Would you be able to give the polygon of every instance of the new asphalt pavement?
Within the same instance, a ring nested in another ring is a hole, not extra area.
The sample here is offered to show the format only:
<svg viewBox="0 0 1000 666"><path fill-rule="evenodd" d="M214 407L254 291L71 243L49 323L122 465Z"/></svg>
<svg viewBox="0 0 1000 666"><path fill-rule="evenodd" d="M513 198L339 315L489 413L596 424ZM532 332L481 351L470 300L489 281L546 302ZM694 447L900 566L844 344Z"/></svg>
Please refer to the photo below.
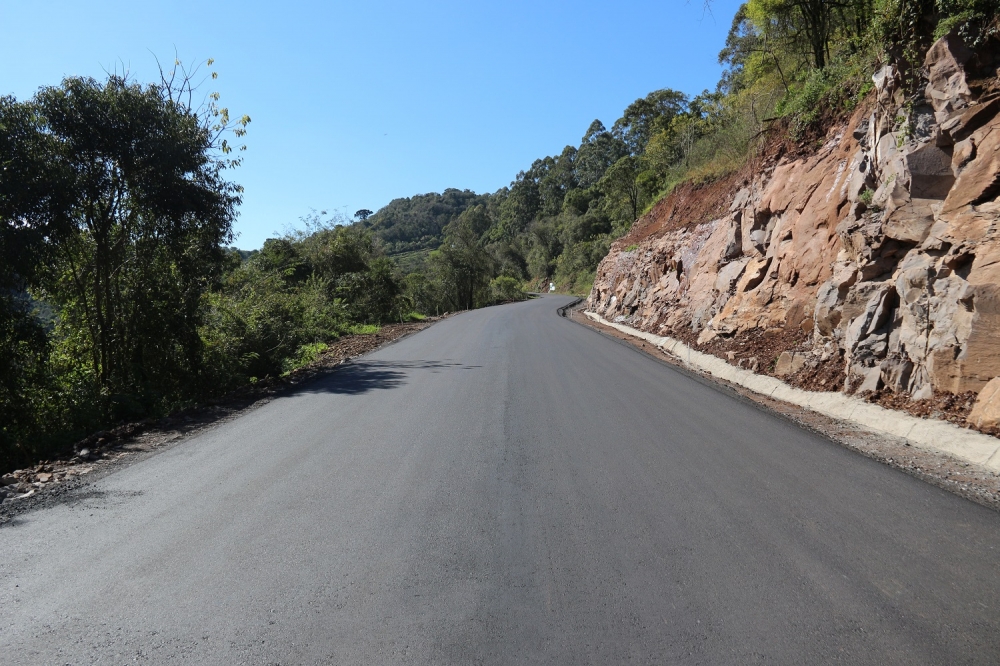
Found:
<svg viewBox="0 0 1000 666"><path fill-rule="evenodd" d="M551 297L459 314L89 485L62 504L23 514L0 529L0 663L6 664L1000 664L1000 515L863 457L720 389L556 314L568 298Z"/></svg>

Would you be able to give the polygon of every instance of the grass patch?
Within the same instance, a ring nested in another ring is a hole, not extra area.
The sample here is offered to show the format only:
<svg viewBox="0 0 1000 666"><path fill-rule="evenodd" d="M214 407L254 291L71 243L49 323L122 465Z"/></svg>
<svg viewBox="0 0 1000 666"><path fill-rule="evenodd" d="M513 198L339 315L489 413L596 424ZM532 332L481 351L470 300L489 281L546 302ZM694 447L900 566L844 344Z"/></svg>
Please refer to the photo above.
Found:
<svg viewBox="0 0 1000 666"><path fill-rule="evenodd" d="M376 324L355 324L350 326L346 329L346 333L354 335L371 335L377 333L381 330L381 326Z"/></svg>
<svg viewBox="0 0 1000 666"><path fill-rule="evenodd" d="M326 351L329 347L328 343L319 342L301 345L298 349L295 355L284 360L282 364L282 377L297 369L308 365L318 359L321 354ZM252 384L256 378L251 378Z"/></svg>

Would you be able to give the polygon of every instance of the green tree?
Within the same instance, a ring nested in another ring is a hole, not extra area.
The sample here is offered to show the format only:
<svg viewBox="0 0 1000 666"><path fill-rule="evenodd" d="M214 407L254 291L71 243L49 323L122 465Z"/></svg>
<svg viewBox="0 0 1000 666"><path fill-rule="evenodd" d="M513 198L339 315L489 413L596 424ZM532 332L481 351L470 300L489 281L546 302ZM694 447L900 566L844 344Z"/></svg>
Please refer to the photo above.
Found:
<svg viewBox="0 0 1000 666"><path fill-rule="evenodd" d="M436 273L451 304L457 309L472 309L489 301L488 288L493 269L491 257L484 247L479 232L481 211L472 209L459 216L445 228L445 239L441 247L430 255L430 265Z"/></svg>
<svg viewBox="0 0 1000 666"><path fill-rule="evenodd" d="M396 199L358 224L367 229L384 243L386 252L390 255L419 250L429 250L437 247L442 243L444 226L467 208L486 203L487 197L468 190L450 188L441 193L431 193Z"/></svg>
<svg viewBox="0 0 1000 666"><path fill-rule="evenodd" d="M58 198L60 188L52 186L68 178L68 174L61 164L47 159L53 148L51 140L40 131L41 121L34 109L9 97L0 97L0 415L0 465L7 467L30 458L31 440L53 424L43 411L47 401L45 394L51 390L47 360L49 346L43 326L33 314L27 290L36 281L38 268L45 263L49 247L47 241L61 238L65 232L65 203Z"/></svg>
<svg viewBox="0 0 1000 666"><path fill-rule="evenodd" d="M618 223L626 229L637 219L642 201L642 193L638 180L641 164L639 158L627 154L608 169L598 186L605 195L606 199L604 204L605 208Z"/></svg>
<svg viewBox="0 0 1000 666"><path fill-rule="evenodd" d="M381 323L392 319L398 308L397 298L401 292L401 286L395 275L395 267L391 260L386 257L377 257L370 261L365 271L347 274L340 282L340 292L348 303L353 320L368 323Z"/></svg>
<svg viewBox="0 0 1000 666"><path fill-rule="evenodd" d="M224 168L237 164L221 130L229 124L228 113L210 104L204 116L173 98L174 91L159 85L143 86L112 74L104 84L88 78L67 78L60 86L41 89L30 103L52 148L47 160L65 166L72 176L50 184L69 212L70 233L56 246L43 284L48 297L62 309L62 327L81 332L76 338L89 358L93 377L112 413L126 413L149 407L160 398L178 396L201 372L201 340L198 334L202 297L219 273L224 260L222 246L232 241L232 224L241 189L223 178Z"/></svg>
<svg viewBox="0 0 1000 666"><path fill-rule="evenodd" d="M646 97L636 100L625 109L621 118L615 122L611 132L623 141L631 155L640 155L655 132L667 128L673 118L684 111L688 100L684 94L670 89L662 89L649 93Z"/></svg>
<svg viewBox="0 0 1000 666"><path fill-rule="evenodd" d="M576 178L579 188L590 188L598 182L609 167L626 154L628 149L624 142L607 131L604 125L598 120L594 120L581 140L581 144L576 153L574 161Z"/></svg>
<svg viewBox="0 0 1000 666"><path fill-rule="evenodd" d="M536 174L539 168L544 168L536 163L536 169L525 172L520 172L510 188L499 208L499 237L509 239L520 233L528 226L538 213L542 204L541 194L539 190Z"/></svg>

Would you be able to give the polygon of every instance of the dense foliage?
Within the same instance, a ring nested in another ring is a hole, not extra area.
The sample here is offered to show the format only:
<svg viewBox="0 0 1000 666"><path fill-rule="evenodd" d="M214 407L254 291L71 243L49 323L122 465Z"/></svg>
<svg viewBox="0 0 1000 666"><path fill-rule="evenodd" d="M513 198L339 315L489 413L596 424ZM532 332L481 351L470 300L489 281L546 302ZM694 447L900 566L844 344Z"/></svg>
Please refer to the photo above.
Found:
<svg viewBox="0 0 1000 666"><path fill-rule="evenodd" d="M243 136L249 117L232 120L213 93L204 107L192 108L190 76L165 74L160 84L144 86L114 74L105 81L69 77L58 86L43 88L31 100L0 99L0 384L0 468L29 462L83 434L120 421L158 415L261 378L278 375L308 360L343 332L408 316L395 267L382 253L380 242L365 230L309 219L306 230L268 241L260 251L248 253L226 248L233 241L232 225L243 190L224 176L241 161L230 140Z"/></svg>
<svg viewBox="0 0 1000 666"><path fill-rule="evenodd" d="M380 237L387 252L394 255L417 250L435 249L440 245L444 228L452 219L469 207L482 203L485 198L467 190L447 189L441 194L434 193L405 198L395 199L376 213L365 216L361 223ZM366 213L371 211L358 211Z"/></svg>

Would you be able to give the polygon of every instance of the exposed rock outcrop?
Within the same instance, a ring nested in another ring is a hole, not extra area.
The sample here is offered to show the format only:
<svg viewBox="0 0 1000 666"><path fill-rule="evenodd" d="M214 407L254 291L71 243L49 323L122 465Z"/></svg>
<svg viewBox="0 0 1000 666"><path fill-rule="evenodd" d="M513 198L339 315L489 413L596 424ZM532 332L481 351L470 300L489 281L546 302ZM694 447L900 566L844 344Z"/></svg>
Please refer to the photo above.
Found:
<svg viewBox="0 0 1000 666"><path fill-rule="evenodd" d="M940 39L927 53L924 70L926 85L922 98L905 100L898 71L889 65L874 75L874 102L832 132L812 156L783 160L748 179L731 200L728 214L712 221L687 224L657 224L667 231L643 238L641 220L632 234L616 242L599 268L587 307L605 318L662 335L674 335L704 345L736 344L750 334L767 334L786 341L788 354L762 360L781 375L794 375L827 362L841 364L844 391L890 391L923 400L938 392L981 391L1000 371L1000 94L985 93L969 69L996 71L996 64L966 48L954 34Z"/></svg>

